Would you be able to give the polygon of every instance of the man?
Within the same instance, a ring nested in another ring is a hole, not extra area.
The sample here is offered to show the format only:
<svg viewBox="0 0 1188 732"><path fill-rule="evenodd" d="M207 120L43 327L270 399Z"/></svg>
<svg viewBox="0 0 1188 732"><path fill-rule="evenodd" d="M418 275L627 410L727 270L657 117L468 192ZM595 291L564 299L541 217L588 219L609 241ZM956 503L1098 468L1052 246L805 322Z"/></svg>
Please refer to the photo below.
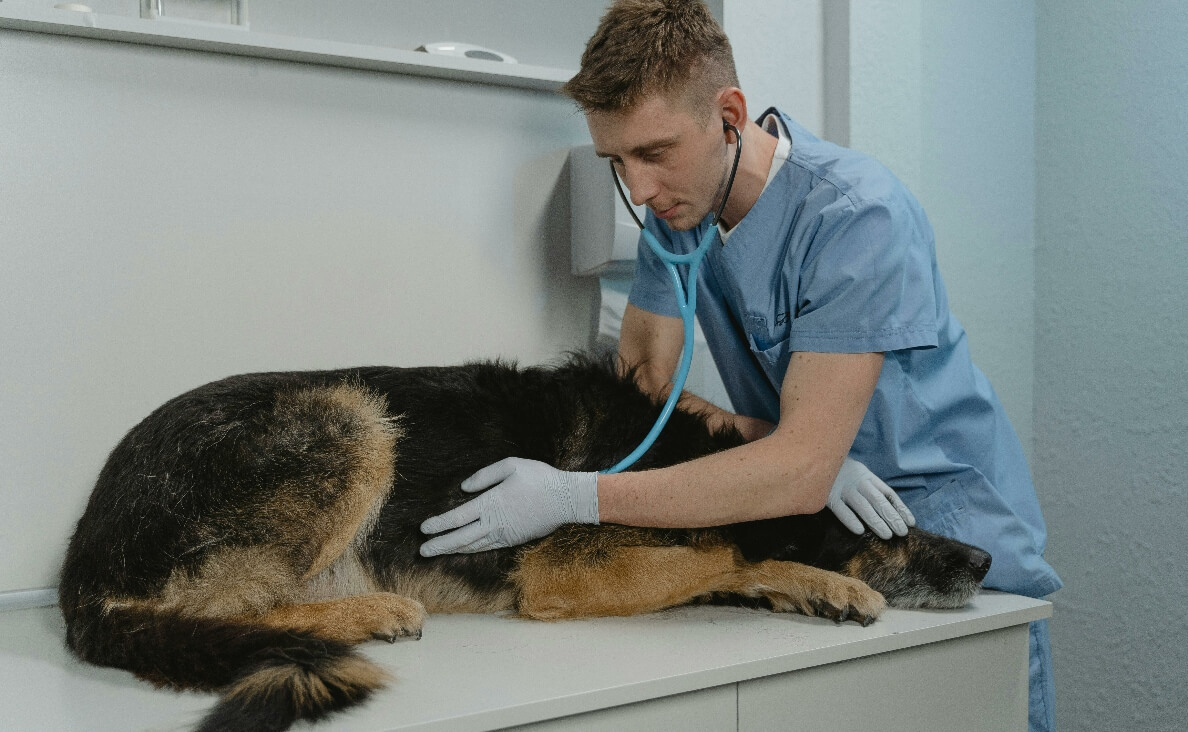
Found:
<svg viewBox="0 0 1188 732"><path fill-rule="evenodd" d="M597 153L611 161L635 202L649 207L646 225L663 246L679 254L693 250L725 196L720 230L698 277L698 317L737 415L688 397L721 422L733 422L751 442L740 447L669 468L609 475L567 473L539 463L513 458L491 465L463 483L464 490L485 492L461 507L424 522L426 534L454 530L425 542L423 555L521 544L569 522L605 522L658 527L697 527L816 511L827 505L858 533L868 526L884 537L905 532L915 514L924 528L983 547L995 557L985 586L1037 597L1056 591L1062 583L1042 557L1046 532L1021 446L994 392L970 359L964 332L950 311L936 262L932 230L918 203L895 176L866 156L821 141L773 109L751 122L736 76L729 42L706 8L697 0L623 0L611 6L584 52L580 72L563 88L584 110ZM636 276L623 320L619 352L622 364L634 366L642 388L665 396L681 349L682 328L667 272L647 246L641 246ZM1031 626L1031 728L1054 728L1052 676L1046 622ZM738 128L743 148L733 189L725 190L737 139L729 127Z"/></svg>

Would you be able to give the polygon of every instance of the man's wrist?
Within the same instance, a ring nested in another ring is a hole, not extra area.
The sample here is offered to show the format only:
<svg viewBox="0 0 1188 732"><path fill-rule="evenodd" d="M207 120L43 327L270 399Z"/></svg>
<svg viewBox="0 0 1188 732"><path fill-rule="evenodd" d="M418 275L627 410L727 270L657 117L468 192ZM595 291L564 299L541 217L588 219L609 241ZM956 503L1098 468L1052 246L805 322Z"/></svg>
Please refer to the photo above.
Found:
<svg viewBox="0 0 1188 732"><path fill-rule="evenodd" d="M570 473L573 479L571 493L573 510L576 523L593 524L599 524L598 485L598 474L593 472Z"/></svg>

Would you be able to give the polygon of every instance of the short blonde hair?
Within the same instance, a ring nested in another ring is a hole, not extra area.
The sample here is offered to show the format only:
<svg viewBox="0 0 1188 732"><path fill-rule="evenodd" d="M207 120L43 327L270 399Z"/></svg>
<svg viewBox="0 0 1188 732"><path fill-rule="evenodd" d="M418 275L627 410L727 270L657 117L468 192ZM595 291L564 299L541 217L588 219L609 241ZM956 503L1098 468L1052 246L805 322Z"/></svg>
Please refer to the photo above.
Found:
<svg viewBox="0 0 1188 732"><path fill-rule="evenodd" d="M562 87L562 92L573 99L584 112L620 112L630 109L647 94L659 93L684 100L692 110L697 110L722 88L739 85L729 39L701 0L618 0L608 9L583 53L580 71Z"/></svg>

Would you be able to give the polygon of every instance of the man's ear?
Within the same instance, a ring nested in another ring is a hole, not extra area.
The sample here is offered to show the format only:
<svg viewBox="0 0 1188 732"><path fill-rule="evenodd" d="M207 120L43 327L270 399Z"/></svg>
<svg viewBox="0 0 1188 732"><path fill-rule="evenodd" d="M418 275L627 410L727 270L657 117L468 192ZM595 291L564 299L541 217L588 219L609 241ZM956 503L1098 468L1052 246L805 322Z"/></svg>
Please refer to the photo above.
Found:
<svg viewBox="0 0 1188 732"><path fill-rule="evenodd" d="M719 115L725 123L729 124L740 130L744 127L749 118L747 114L747 108L745 96L738 87L726 87L719 92L717 99ZM734 142L733 138L728 142Z"/></svg>

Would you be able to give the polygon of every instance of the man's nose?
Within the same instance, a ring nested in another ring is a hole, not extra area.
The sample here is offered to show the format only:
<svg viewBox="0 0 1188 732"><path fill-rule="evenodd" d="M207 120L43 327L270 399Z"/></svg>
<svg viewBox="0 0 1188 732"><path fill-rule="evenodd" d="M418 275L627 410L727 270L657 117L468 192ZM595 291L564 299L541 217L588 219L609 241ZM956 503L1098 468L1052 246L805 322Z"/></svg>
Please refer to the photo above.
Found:
<svg viewBox="0 0 1188 732"><path fill-rule="evenodd" d="M621 171L622 181L627 188L633 205L641 206L646 204L655 197L658 191L658 186L654 177L646 172L641 165L625 163Z"/></svg>

